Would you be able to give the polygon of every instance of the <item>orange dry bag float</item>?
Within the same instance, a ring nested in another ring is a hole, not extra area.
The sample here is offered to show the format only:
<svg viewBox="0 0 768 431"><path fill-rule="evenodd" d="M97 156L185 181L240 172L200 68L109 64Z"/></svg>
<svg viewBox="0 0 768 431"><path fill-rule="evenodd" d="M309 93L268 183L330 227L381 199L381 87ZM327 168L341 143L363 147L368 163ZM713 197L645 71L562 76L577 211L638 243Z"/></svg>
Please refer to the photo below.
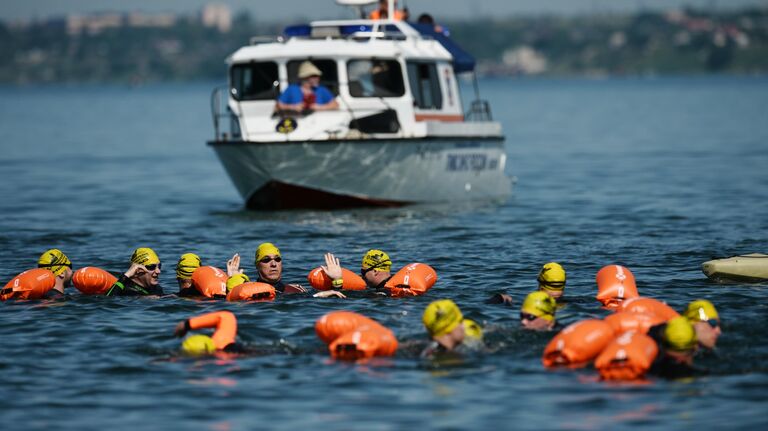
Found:
<svg viewBox="0 0 768 431"><path fill-rule="evenodd" d="M275 288L273 286L266 283L258 282L248 282L235 286L226 296L227 301L273 301L276 296Z"/></svg>
<svg viewBox="0 0 768 431"><path fill-rule="evenodd" d="M645 297L640 297L638 298L634 298L624 302L620 308L623 311L647 314L656 316L666 321L679 316L679 313L663 302L653 298Z"/></svg>
<svg viewBox="0 0 768 431"><path fill-rule="evenodd" d="M654 314L650 314L626 311L619 311L604 318L604 321L612 327L616 336L618 336L626 332L636 332L646 334L651 327L665 322L667 319L662 318Z"/></svg>
<svg viewBox="0 0 768 431"><path fill-rule="evenodd" d="M72 278L72 283L74 287L84 294L89 295L104 295L117 280L115 276L108 272L102 269L94 267L84 267L74 271Z"/></svg>
<svg viewBox="0 0 768 431"><path fill-rule="evenodd" d="M642 379L652 364L658 353L658 347L655 341L647 335L628 331L611 342L595 360L595 367L603 380L633 380Z"/></svg>
<svg viewBox="0 0 768 431"><path fill-rule="evenodd" d="M227 296L227 289L226 284L228 277L226 273L220 269L210 266L203 266L194 270L191 280L193 286L199 293L208 298L224 297Z"/></svg>
<svg viewBox="0 0 768 431"><path fill-rule="evenodd" d="M414 296L422 295L434 285L438 278L435 270L427 264L419 263L411 263L400 270L385 283L385 287L393 297Z"/></svg>
<svg viewBox="0 0 768 431"><path fill-rule="evenodd" d="M622 301L639 296L634 276L628 268L618 265L609 265L604 267L597 273L596 280L598 288L598 292L596 299L602 303L607 308L613 309L617 308Z"/></svg>
<svg viewBox="0 0 768 431"><path fill-rule="evenodd" d="M11 299L41 299L49 291L54 287L56 277L49 269L36 268L21 273L8 282L0 292L0 300L5 301Z"/></svg>
<svg viewBox="0 0 768 431"><path fill-rule="evenodd" d="M594 319L588 319L571 324L560 332L549 342L544 351L542 361L545 367L567 366L572 367L581 367L596 357L614 337L614 332L610 325L602 320Z"/></svg>
<svg viewBox="0 0 768 431"><path fill-rule="evenodd" d="M313 269L308 275L307 278L311 286L317 290L329 290L334 289L331 278L325 273L321 267ZM357 274L352 271L342 267L342 276L343 282L342 289L347 290L363 290L367 287L365 281Z"/></svg>
<svg viewBox="0 0 768 431"><path fill-rule="evenodd" d="M315 329L319 338L329 345L329 352L332 357L339 359L352 360L368 358L375 356L393 356L398 346L395 336L391 331L372 319L354 312L342 311L334 311L327 314L318 319L315 325Z"/></svg>

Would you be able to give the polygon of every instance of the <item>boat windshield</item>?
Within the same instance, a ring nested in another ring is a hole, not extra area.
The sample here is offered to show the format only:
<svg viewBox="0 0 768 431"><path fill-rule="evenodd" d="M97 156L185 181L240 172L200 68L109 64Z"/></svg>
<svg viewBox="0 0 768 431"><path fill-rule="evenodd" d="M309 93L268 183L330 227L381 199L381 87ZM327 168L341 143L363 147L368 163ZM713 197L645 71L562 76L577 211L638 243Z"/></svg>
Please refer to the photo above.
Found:
<svg viewBox="0 0 768 431"><path fill-rule="evenodd" d="M266 100L275 99L278 94L278 67L276 62L252 62L245 64L236 64L232 66L230 74L231 91L232 97L238 100Z"/></svg>
<svg viewBox="0 0 768 431"><path fill-rule="evenodd" d="M347 71L349 79L349 89L351 97L399 97L403 95L405 91L402 70L400 63L395 60L379 59L360 59L356 60L350 60L347 65Z"/></svg>

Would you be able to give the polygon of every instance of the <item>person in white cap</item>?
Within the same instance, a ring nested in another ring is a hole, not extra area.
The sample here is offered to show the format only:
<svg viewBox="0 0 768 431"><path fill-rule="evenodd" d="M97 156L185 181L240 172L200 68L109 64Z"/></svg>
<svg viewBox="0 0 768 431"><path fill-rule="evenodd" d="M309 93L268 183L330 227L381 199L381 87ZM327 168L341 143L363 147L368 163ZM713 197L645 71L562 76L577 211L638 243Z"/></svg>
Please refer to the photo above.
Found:
<svg viewBox="0 0 768 431"><path fill-rule="evenodd" d="M314 64L309 61L304 61L300 66L298 72L299 84L292 84L287 87L279 97L277 103L277 109L283 111L292 111L301 112L307 110L317 111L322 110L331 110L338 109L339 105L335 97L327 87L320 85L320 78L322 73Z"/></svg>

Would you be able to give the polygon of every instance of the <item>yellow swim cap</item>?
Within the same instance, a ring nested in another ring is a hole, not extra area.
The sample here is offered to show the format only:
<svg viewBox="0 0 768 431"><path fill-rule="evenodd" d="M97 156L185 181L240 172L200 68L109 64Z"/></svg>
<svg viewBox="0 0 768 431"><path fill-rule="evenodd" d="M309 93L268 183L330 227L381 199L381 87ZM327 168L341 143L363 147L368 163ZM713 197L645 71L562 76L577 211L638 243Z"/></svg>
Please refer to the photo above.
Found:
<svg viewBox="0 0 768 431"><path fill-rule="evenodd" d="M255 256L255 264L258 265L259 261L266 256L270 255L281 256L280 251L274 244L266 242L268 243L263 243L259 245L256 251Z"/></svg>
<svg viewBox="0 0 768 431"><path fill-rule="evenodd" d="M667 349L680 352L686 352L692 350L697 344L697 339L695 331L691 323L686 317L680 316L668 321L663 336L664 345Z"/></svg>
<svg viewBox="0 0 768 431"><path fill-rule="evenodd" d="M370 249L364 256L362 260L362 269L366 271L371 270L386 271L390 271L391 267L391 261L388 255L384 251L376 249Z"/></svg>
<svg viewBox="0 0 768 431"><path fill-rule="evenodd" d="M65 272L67 267L72 268L71 260L59 249L49 249L41 255L38 261L38 268L47 268L57 276L61 275Z"/></svg>
<svg viewBox="0 0 768 431"><path fill-rule="evenodd" d="M521 313L526 313L534 315L534 316L543 318L546 320L551 321L555 319L556 305L556 301L545 292L540 291L536 291L527 295L521 307Z"/></svg>
<svg viewBox="0 0 768 431"><path fill-rule="evenodd" d="M195 270L201 266L201 260L199 256L195 254L191 253L186 253L181 256L176 266L176 274L177 278L182 279L191 279L192 275Z"/></svg>
<svg viewBox="0 0 768 431"><path fill-rule="evenodd" d="M688 319L693 322L700 321L707 321L711 319L719 319L719 316L715 307L710 301L703 299L698 299L690 303L683 314Z"/></svg>
<svg viewBox="0 0 768 431"><path fill-rule="evenodd" d="M214 353L216 350L213 339L207 335L197 334L189 337L184 340L181 347L182 348L182 352L188 355L199 356Z"/></svg>
<svg viewBox="0 0 768 431"><path fill-rule="evenodd" d="M236 274L228 278L226 285L228 293L235 287L246 282L250 281L248 275L242 274Z"/></svg>
<svg viewBox="0 0 768 431"><path fill-rule="evenodd" d="M463 327L464 325L465 337L467 337L476 340L482 340L483 334L482 327L474 321L467 319L462 320Z"/></svg>
<svg viewBox="0 0 768 431"><path fill-rule="evenodd" d="M537 278L540 288L546 290L562 291L565 287L566 281L566 275L565 271L561 265L555 262L549 262L543 266Z"/></svg>
<svg viewBox="0 0 768 431"><path fill-rule="evenodd" d="M462 322L463 316L459 308L452 300L445 299L436 301L428 305L424 311L422 318L424 324L429 334L433 337L441 336L451 332Z"/></svg>
<svg viewBox="0 0 768 431"><path fill-rule="evenodd" d="M160 263L160 261L156 253L150 248L142 247L135 250L131 257L131 262L136 263L142 265L148 265Z"/></svg>

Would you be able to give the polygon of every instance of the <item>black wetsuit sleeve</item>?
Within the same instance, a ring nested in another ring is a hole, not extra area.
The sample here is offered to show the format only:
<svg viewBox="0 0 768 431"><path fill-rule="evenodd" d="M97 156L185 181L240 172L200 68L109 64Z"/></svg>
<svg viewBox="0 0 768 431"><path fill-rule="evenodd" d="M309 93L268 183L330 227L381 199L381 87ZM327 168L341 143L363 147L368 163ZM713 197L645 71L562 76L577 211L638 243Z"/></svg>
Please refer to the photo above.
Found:
<svg viewBox="0 0 768 431"><path fill-rule="evenodd" d="M162 289L158 286L152 287L146 289L134 282L123 274L121 274L118 279L108 291L107 290L106 296L133 296L156 295L162 295L163 293Z"/></svg>

